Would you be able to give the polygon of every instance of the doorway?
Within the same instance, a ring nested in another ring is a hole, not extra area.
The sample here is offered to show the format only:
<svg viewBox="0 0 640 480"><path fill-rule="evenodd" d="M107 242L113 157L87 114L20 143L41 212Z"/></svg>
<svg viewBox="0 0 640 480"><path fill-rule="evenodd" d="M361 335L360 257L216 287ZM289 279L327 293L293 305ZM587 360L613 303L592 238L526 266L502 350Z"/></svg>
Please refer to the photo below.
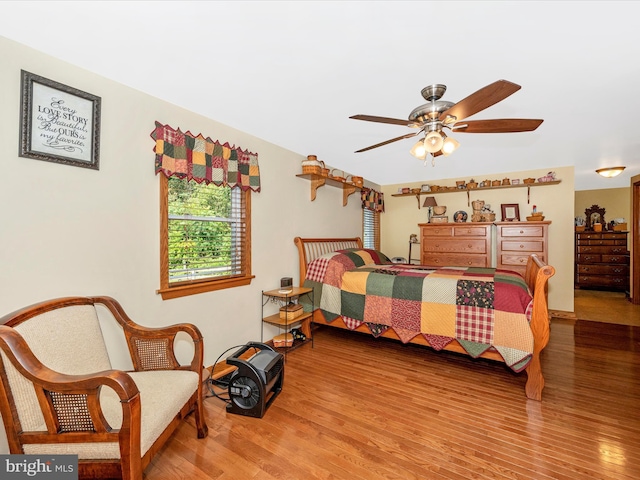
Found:
<svg viewBox="0 0 640 480"><path fill-rule="evenodd" d="M631 212L632 234L631 257L631 271L632 275L631 282L631 302L635 305L640 305L640 217L640 177L635 177L636 181L632 183L632 201Z"/></svg>

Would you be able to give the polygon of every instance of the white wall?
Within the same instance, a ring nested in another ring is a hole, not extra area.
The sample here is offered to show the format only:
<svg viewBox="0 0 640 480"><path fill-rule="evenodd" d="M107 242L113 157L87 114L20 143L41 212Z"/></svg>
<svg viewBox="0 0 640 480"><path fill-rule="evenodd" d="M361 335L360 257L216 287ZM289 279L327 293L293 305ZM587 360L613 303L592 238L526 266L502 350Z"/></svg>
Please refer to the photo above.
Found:
<svg viewBox="0 0 640 480"><path fill-rule="evenodd" d="M319 189L316 201L310 202L310 182L294 176L300 172L303 156L101 77L0 37L0 135L0 163L3 173L0 179L1 230L0 237L0 316L38 301L66 295L109 295L115 297L134 320L148 326L160 326L180 322L192 322L200 328L205 338L205 364L211 365L226 348L261 338L261 291L276 288L281 277L292 276L298 282L297 252L293 242L294 236L361 236L361 207L358 195L352 195L347 206L342 207L342 190L328 186ZM164 301L155 293L159 286L159 181L154 172L154 143L150 136L156 120L195 134L199 133L259 154L262 192L252 194L252 271L256 279L248 286ZM100 166L99 171L18 157L21 69L99 96L102 100ZM112 352L115 368L125 363L121 347ZM265 341L277 332L265 329ZM9 451L0 439L0 453Z"/></svg>
<svg viewBox="0 0 640 480"><path fill-rule="evenodd" d="M552 223L549 228L549 263L555 267L557 273L549 282L549 305L551 309L573 312L574 306L573 287L574 252L574 167L562 167L553 169L561 183L556 185L532 187L528 198L527 188L518 188L487 190L479 189L470 191L470 200L483 200L492 207L498 221L501 219L501 204L519 204L520 220L525 221L534 204ZM432 180L405 185L387 185L383 187L385 198L385 212L381 217L381 249L389 256L407 257L409 237L411 233L420 234L418 223L427 223L427 209L422 207L418 210L418 203L415 197L392 197L402 187L418 188L423 183L442 186L454 186L457 180L470 181L464 174L457 178ZM446 193L432 192L438 205L446 205L450 222L457 210L467 211L470 220L472 209L468 204L467 191ZM507 178L511 179L538 178L546 174L550 170L543 168L521 172L505 172L489 173L480 178L474 178L477 182ZM421 196L422 203L425 197Z"/></svg>

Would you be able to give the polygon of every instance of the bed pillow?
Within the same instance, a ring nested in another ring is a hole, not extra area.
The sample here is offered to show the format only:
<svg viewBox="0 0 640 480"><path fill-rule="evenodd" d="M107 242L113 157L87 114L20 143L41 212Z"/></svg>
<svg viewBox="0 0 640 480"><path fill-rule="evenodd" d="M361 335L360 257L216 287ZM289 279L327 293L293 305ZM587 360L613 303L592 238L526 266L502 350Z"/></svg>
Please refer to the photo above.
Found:
<svg viewBox="0 0 640 480"><path fill-rule="evenodd" d="M365 265L383 265L392 263L390 259L381 252L371 249L354 248L341 250L325 254L310 262L308 266L306 280L318 282L322 282L339 285L343 273Z"/></svg>

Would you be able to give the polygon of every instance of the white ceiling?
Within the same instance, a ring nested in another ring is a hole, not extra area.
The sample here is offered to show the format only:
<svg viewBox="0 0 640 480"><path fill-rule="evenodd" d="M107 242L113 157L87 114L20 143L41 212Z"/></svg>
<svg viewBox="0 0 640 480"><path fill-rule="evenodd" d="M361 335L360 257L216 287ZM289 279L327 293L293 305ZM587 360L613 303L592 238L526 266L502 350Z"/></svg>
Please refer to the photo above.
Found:
<svg viewBox="0 0 640 480"><path fill-rule="evenodd" d="M60 2L0 1L0 35L211 118L301 154L315 154L328 164L383 185L457 177L464 179L494 173L574 165L576 190L628 187L630 176L640 174L638 121L640 73L640 3L633 1L456 1L230 2L224 1ZM456 102L499 78L521 84L522 90L471 118L541 118L545 121L535 132L496 134L451 134L462 144L454 154L426 166L408 153L416 139L406 139L358 155L355 150L413 131L407 127L359 121L347 118L355 113L406 119L411 110L424 102L419 91L428 84L443 83L448 87L443 100ZM616 179L603 179L593 172L598 167L624 165L628 168Z"/></svg>

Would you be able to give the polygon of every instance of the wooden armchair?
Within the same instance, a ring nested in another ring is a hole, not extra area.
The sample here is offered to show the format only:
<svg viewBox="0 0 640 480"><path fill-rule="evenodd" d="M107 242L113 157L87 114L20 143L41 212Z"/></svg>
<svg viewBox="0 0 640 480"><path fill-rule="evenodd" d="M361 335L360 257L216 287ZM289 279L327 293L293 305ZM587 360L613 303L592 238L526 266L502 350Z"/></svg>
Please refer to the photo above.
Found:
<svg viewBox="0 0 640 480"><path fill-rule="evenodd" d="M116 300L108 297L68 297L38 303L0 318L0 409L11 454L77 454L79 459L79 477L84 478L109 478L140 479L145 468L186 415L193 411L198 438L205 438L208 431L203 412L203 349L202 336L196 326L181 324L163 328L144 328L130 319ZM123 328L134 368L133 373L112 369L100 327L96 305L104 305ZM181 366L174 355L174 341L179 332L188 333L194 344L194 354L190 364Z"/></svg>

